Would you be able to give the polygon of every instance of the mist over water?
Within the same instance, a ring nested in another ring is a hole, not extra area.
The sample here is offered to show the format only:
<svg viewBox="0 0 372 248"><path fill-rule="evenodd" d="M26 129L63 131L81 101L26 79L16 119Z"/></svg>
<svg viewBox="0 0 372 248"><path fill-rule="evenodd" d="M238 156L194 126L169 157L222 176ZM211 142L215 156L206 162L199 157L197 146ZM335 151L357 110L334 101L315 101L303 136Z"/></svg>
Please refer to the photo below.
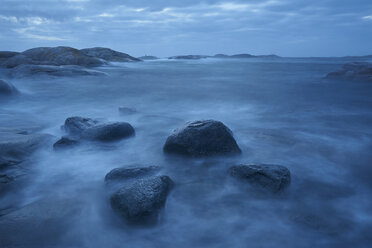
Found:
<svg viewBox="0 0 372 248"><path fill-rule="evenodd" d="M42 149L35 154L28 169L31 173L26 187L15 191L11 197L0 198L1 208L16 197L20 207L41 199L67 199L58 203L64 210L73 209L59 221L50 224L53 231L49 243L35 239L35 244L60 247L367 247L372 241L372 181L371 156L372 140L372 87L369 83L325 80L325 74L341 67L343 60L315 59L208 59L193 61L156 60L139 63L120 63L100 68L108 76L59 78L51 77L12 79L11 82L23 93L19 97L0 105L0 127L25 128L54 135L56 140L64 134L60 127L68 116L79 116L97 118L107 121L126 121L134 126L136 133L135 137L112 143L86 143L68 150L55 152L51 147ZM158 225L151 227L131 227L122 222L110 208L108 191L104 184L104 177L111 169L135 164L163 166L161 174L169 175L176 185L169 195ZM174 157L163 154L162 148L168 135L186 122L201 119L213 119L221 121L233 131L236 140L242 150L242 156L195 159ZM276 195L261 192L230 179L227 175L227 168L238 163L263 163L284 165L291 170L291 185L283 192ZM138 110L133 114L119 114L118 107L128 107ZM20 230L19 239L24 235Z"/></svg>

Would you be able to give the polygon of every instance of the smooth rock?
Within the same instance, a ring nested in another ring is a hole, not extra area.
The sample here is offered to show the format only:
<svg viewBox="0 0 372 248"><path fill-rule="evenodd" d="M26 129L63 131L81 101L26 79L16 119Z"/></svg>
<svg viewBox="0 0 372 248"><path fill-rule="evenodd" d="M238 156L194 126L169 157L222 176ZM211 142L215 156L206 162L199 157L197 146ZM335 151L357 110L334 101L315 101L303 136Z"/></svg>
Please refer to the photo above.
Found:
<svg viewBox="0 0 372 248"><path fill-rule="evenodd" d="M228 128L221 122L213 120L204 120L202 121L197 121L186 124L184 127L174 131L174 133L168 137L164 146L164 152L197 157L202 156L222 155L237 154L242 153L234 138L230 129Z"/></svg>
<svg viewBox="0 0 372 248"><path fill-rule="evenodd" d="M228 171L231 176L240 180L245 181L255 186L258 186L273 192L277 192L282 190L291 183L290 171L286 167L279 165L260 164L258 165L240 165L232 166Z"/></svg>
<svg viewBox="0 0 372 248"><path fill-rule="evenodd" d="M106 182L113 181L129 179L137 178L143 178L141 177L152 175L157 172L160 171L161 167L157 166L149 166L147 167L134 167L130 168L124 167L116 168L112 170L105 176L105 180Z"/></svg>
<svg viewBox="0 0 372 248"><path fill-rule="evenodd" d="M126 220L129 224L155 224L157 221L159 212L164 206L168 195L173 185L173 181L167 176L155 176L155 177L144 179L140 179L128 187L123 187L113 194L110 199L112 209Z"/></svg>
<svg viewBox="0 0 372 248"><path fill-rule="evenodd" d="M112 50L112 49L100 47L96 47L92 48L88 48L79 50L86 55L89 56L98 58L103 59L107 61L118 62L126 62L141 61L141 60L131 56L128 54Z"/></svg>
<svg viewBox="0 0 372 248"><path fill-rule="evenodd" d="M74 48L68 47L58 46L60 47L39 47L30 49L12 57L5 61L2 65L9 68L12 68L22 64L47 65L53 65L57 66L62 65L70 65L89 66L87 67L96 66L100 66L104 64L100 59L88 56L79 50Z"/></svg>
<svg viewBox="0 0 372 248"><path fill-rule="evenodd" d="M134 129L129 123L125 122L116 122L114 123L110 123L98 124L88 128L82 131L81 136L82 139L101 141L114 141L129 137L134 135L135 133Z"/></svg>

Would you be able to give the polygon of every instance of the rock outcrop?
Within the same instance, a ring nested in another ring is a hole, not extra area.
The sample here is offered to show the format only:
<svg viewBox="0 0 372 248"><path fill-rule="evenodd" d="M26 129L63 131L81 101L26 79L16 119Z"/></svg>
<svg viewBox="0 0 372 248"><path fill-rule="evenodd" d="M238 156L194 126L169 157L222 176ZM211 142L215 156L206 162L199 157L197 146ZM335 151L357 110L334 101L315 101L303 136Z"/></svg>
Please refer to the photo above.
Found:
<svg viewBox="0 0 372 248"><path fill-rule="evenodd" d="M344 65L342 69L337 71L328 73L326 77L328 78L335 79L347 80L358 81L365 81L372 82L372 63L362 62L356 62L354 63L349 63Z"/></svg>
<svg viewBox="0 0 372 248"><path fill-rule="evenodd" d="M234 138L230 129L228 128L221 122L213 120L204 120L202 121L197 121L188 123L183 127L177 130L167 138L164 148L164 152L196 157L205 156L239 154L241 151Z"/></svg>
<svg viewBox="0 0 372 248"><path fill-rule="evenodd" d="M12 68L22 64L45 65L52 65L56 66L67 65L75 65L87 67L99 66L104 64L104 62L97 58L89 56L77 49L69 47L61 47L44 47L32 48L12 57L5 61L2 65L8 68Z"/></svg>
<svg viewBox="0 0 372 248"><path fill-rule="evenodd" d="M291 183L290 171L286 167L279 165L258 164L260 165L242 165L232 166L228 171L231 176L238 179L249 183L254 186L257 186L268 190L272 192L278 192L282 190Z"/></svg>
<svg viewBox="0 0 372 248"><path fill-rule="evenodd" d="M157 221L159 212L164 206L168 195L173 185L173 181L167 176L155 176L155 177L138 180L128 187L126 186L122 187L111 196L110 200L112 209L122 217L130 224L140 225L147 224L155 224Z"/></svg>
<svg viewBox="0 0 372 248"><path fill-rule="evenodd" d="M88 56L99 58L107 61L114 62L135 62L140 61L142 60L131 56L128 54L112 50L112 49L100 47L94 47L96 48L91 48L81 49L80 51L84 54Z"/></svg>

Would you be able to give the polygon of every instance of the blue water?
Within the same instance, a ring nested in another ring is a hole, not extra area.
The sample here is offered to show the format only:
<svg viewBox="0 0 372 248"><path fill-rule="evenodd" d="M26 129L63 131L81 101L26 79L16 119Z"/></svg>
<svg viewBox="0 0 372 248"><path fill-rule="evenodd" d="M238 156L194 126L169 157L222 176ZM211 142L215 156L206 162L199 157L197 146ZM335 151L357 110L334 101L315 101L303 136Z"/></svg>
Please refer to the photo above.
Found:
<svg viewBox="0 0 372 248"><path fill-rule="evenodd" d="M14 193L22 197L21 206L56 195L76 202L79 210L63 219L63 229L52 238L54 246L67 247L333 247L367 247L372 241L372 193L372 85L364 82L333 81L323 78L328 72L339 69L345 61L338 59L314 59L253 59L245 60L223 59L208 59L193 61L177 61L165 60L118 64L100 68L109 75L102 77L56 78L52 77L9 79L22 92L21 96L0 106L0 127L27 127L59 137L63 134L60 127L67 117L78 115L112 121L127 121L135 127L137 136L117 143L103 144L86 144L71 150L55 153L51 147L39 150L30 166L31 177L27 187ZM133 228L121 222L111 210L103 181L105 174L114 168L133 164L164 166L163 173L169 175L177 184L169 196L158 225L150 228ZM201 119L215 119L224 122L232 131L243 152L241 157L200 159L170 158L163 154L162 147L167 137L173 130L186 122ZM291 186L279 195L260 194L229 179L226 172L229 167L238 163L269 163L285 165L292 173ZM135 108L138 112L131 115L119 114L118 107ZM6 199L0 199L3 206Z"/></svg>

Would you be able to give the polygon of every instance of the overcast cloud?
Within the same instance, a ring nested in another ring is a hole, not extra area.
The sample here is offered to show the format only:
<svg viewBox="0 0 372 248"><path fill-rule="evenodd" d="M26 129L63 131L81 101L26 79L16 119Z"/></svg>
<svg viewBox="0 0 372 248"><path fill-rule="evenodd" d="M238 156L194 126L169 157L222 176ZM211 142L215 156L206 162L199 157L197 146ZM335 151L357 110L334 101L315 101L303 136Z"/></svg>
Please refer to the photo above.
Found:
<svg viewBox="0 0 372 248"><path fill-rule="evenodd" d="M335 56L372 54L372 0L259 0L246 1L232 0L186 0L128 0L124 1L112 0L1 0L0 9L0 50L12 50L21 51L32 47L65 45L80 48L98 46L105 46L139 56L144 54L163 56L182 54L248 53L257 54L278 54L284 56Z"/></svg>

